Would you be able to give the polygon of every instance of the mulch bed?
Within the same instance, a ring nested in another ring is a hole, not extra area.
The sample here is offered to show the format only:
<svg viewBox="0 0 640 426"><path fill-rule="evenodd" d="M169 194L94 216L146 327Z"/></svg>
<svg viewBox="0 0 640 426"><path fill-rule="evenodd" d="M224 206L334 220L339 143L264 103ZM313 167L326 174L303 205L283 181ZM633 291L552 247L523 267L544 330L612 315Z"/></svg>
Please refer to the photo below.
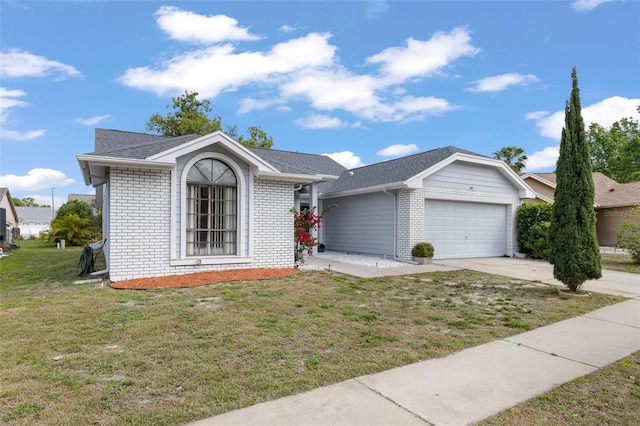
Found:
<svg viewBox="0 0 640 426"><path fill-rule="evenodd" d="M113 282L108 285L115 289L134 289L138 290L149 289L175 288L199 286L223 282L236 281L247 281L260 280L284 277L294 275L300 272L295 268L253 268L249 269L242 269L193 273L188 274L159 277L144 278Z"/></svg>

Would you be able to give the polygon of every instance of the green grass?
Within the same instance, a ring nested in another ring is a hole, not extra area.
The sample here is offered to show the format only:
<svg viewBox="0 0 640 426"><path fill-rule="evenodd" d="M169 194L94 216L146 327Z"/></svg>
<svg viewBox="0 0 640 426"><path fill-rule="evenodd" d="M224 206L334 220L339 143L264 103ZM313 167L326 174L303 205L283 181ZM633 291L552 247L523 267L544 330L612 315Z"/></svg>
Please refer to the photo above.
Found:
<svg viewBox="0 0 640 426"><path fill-rule="evenodd" d="M530 400L479 423L483 426L498 425L637 425L640 418L640 352L638 352L591 374L576 379L538 397Z"/></svg>
<svg viewBox="0 0 640 426"><path fill-rule="evenodd" d="M602 268L606 269L632 273L640 274L640 264L634 262L631 255L625 254L601 253L601 260Z"/></svg>
<svg viewBox="0 0 640 426"><path fill-rule="evenodd" d="M58 250L38 241L25 241L0 263L0 421L12 424L179 424L425 359L437 357L578 315L623 299L600 294L584 298L569 297L549 286L469 271L463 271L372 279L359 279L327 272L303 272L295 276L265 281L233 282L191 288L138 291L116 290L94 284L74 284L81 247ZM420 280L429 276L431 283Z"/></svg>

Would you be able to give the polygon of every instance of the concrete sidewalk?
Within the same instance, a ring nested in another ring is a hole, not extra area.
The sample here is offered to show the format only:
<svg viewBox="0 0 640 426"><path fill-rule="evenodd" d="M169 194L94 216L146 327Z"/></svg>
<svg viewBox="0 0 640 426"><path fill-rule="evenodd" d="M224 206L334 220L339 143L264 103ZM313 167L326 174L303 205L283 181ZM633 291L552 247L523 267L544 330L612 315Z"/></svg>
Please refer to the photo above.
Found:
<svg viewBox="0 0 640 426"><path fill-rule="evenodd" d="M606 274L607 284L589 290L627 294L635 298L576 317L514 336L464 350L443 358L429 360L350 380L304 393L267 402L196 422L191 425L267 425L282 426L305 425L461 425L474 423L545 392L561 384L596 370L640 350L640 298L637 290L638 280L631 274ZM548 269L539 262L497 258L438 262L432 265L406 266L395 268L368 268L367 274L380 273L395 275L465 268L530 280L549 281ZM362 267L332 262L331 270L358 276Z"/></svg>

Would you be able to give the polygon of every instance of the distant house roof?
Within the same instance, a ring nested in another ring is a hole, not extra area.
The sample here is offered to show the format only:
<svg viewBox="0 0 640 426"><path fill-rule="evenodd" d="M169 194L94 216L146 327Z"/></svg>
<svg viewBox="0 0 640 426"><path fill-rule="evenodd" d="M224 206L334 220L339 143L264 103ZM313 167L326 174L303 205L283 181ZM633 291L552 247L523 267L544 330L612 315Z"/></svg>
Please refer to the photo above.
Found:
<svg viewBox="0 0 640 426"><path fill-rule="evenodd" d="M47 207L29 207L18 206L16 209L18 216L18 223L50 223L52 220L55 213L51 208Z"/></svg>
<svg viewBox="0 0 640 426"><path fill-rule="evenodd" d="M640 205L640 181L624 183L619 183L599 172L592 172L595 192L595 199L596 207L606 207ZM555 173L528 173L522 176L523 178L532 177L540 182L545 183L555 189L556 181L556 177Z"/></svg>
<svg viewBox="0 0 640 426"><path fill-rule="evenodd" d="M93 194L69 194L67 199L68 201L77 200L85 202L90 204L96 201L96 196Z"/></svg>

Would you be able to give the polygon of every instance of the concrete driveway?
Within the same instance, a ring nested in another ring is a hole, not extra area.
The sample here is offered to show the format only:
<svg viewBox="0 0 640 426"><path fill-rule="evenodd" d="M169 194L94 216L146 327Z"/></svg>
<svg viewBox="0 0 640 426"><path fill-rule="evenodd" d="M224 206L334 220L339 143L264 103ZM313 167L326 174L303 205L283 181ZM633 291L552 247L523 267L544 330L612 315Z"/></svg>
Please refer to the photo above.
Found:
<svg viewBox="0 0 640 426"><path fill-rule="evenodd" d="M490 258L452 259L435 260L433 264L448 267L472 270L532 281L538 281L552 285L565 286L553 277L553 266L547 262L534 260L503 257ZM601 279L588 281L584 283L582 288L588 291L621 296L629 298L640 298L640 274L603 270Z"/></svg>

